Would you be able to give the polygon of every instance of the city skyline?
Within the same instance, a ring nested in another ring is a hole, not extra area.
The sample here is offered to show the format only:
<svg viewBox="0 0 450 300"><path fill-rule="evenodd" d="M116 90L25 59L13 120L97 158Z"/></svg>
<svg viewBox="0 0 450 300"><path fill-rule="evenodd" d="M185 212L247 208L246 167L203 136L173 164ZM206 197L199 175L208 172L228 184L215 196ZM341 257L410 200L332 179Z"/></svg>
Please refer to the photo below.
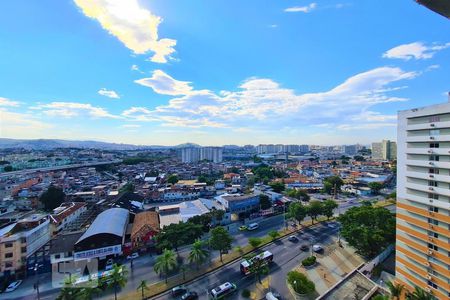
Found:
<svg viewBox="0 0 450 300"><path fill-rule="evenodd" d="M271 1L262 7L255 0L244 3L217 2L204 5L199 1L184 3L173 1L127 1L126 5L111 0L101 1L68 0L59 2L41 1L37 4L17 1L1 3L0 36L3 42L0 77L0 138L92 140L143 145L176 145L188 141L204 145L253 144L367 144L384 139L396 140L397 111L447 101L448 83L445 79L450 66L450 43L445 33L449 30L448 20L410 1L401 3L363 1L346 2L336 1Z"/></svg>

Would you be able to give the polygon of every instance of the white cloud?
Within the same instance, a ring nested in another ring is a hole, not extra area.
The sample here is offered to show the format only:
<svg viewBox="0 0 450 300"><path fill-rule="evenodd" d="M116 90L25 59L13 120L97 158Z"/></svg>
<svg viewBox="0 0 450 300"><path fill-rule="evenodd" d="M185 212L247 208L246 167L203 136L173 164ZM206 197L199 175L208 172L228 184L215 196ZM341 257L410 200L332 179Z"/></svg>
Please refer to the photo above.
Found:
<svg viewBox="0 0 450 300"><path fill-rule="evenodd" d="M0 107L17 107L21 104L17 101L14 101L7 98L1 97L0 98Z"/></svg>
<svg viewBox="0 0 450 300"><path fill-rule="evenodd" d="M171 96L180 95L185 95L190 93L193 89L190 82L176 80L161 70L156 70L152 72L152 77L148 78L143 78L135 81L135 83L148 87L152 88L156 93L166 95L173 95Z"/></svg>
<svg viewBox="0 0 450 300"><path fill-rule="evenodd" d="M271 28L276 28L279 26L276 24L272 24L267 27Z"/></svg>
<svg viewBox="0 0 450 300"><path fill-rule="evenodd" d="M306 6L296 6L287 8L283 11L288 12L299 12L308 13L317 8L317 4L313 2Z"/></svg>
<svg viewBox="0 0 450 300"><path fill-rule="evenodd" d="M142 126L138 124L125 124L120 127L125 128L131 128L131 129L135 128L139 128Z"/></svg>
<svg viewBox="0 0 450 300"><path fill-rule="evenodd" d="M161 17L155 15L149 10L140 4L139 0L130 0L126 1L120 0L73 0L79 8L80 7L84 15L98 21L104 29L117 38L128 48L137 54L144 54L151 50L154 54L151 58L152 62L162 63L166 63L171 56L175 51L176 40L165 38L159 39L158 28L162 21Z"/></svg>
<svg viewBox="0 0 450 300"><path fill-rule="evenodd" d="M103 88L99 90L98 93L99 94L106 97L117 99L121 98L120 97L115 91L111 90L107 90L106 88Z"/></svg>
<svg viewBox="0 0 450 300"><path fill-rule="evenodd" d="M69 118L81 116L85 115L94 118L120 118L120 116L113 115L103 108L94 106L90 104L86 103L68 102L53 102L46 104L40 104L32 109L42 110L43 113L49 116Z"/></svg>
<svg viewBox="0 0 450 300"><path fill-rule="evenodd" d="M0 109L0 136L4 137L19 138L41 138L52 125L43 122L37 119L33 114L12 112L5 109Z"/></svg>
<svg viewBox="0 0 450 300"><path fill-rule="evenodd" d="M250 78L246 80L234 91L221 91L217 93L207 90L194 90L186 81L182 92L175 92L174 82L179 82L171 77L169 83L155 89L155 81L150 86L161 93L179 95L173 98L165 105L157 106L154 110L143 107L134 107L122 113L123 117L136 121L142 121L161 122L164 126L199 127L248 128L266 130L276 130L287 126L302 127L316 126L325 128L324 123L335 129L339 125L364 123L366 128L375 128L380 125L374 124L392 124L396 116L390 115L384 115L371 109L377 104L403 101L408 99L389 95L390 92L405 88L404 86L395 87L391 84L404 80L411 80L420 74L415 72L407 72L395 67L380 67L353 76L328 91L311 93L298 94L292 89L285 88L270 78ZM340 126L342 130L349 130L349 126Z"/></svg>
<svg viewBox="0 0 450 300"><path fill-rule="evenodd" d="M437 52L450 47L450 43L442 44L438 44L434 43L434 44L428 46L421 42L415 42L413 43L400 45L391 49L387 51L382 55L384 58L397 59L407 60L414 59L418 60L425 59L429 59L433 57Z"/></svg>

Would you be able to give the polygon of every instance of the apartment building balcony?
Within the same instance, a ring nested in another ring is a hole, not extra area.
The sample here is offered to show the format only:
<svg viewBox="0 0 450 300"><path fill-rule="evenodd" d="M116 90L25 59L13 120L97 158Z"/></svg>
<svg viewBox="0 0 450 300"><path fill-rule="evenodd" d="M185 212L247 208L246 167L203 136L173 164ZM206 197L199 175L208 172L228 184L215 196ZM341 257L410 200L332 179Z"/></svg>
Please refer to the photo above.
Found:
<svg viewBox="0 0 450 300"><path fill-rule="evenodd" d="M406 187L408 188L417 190L427 192L433 193L450 197L450 189L445 189L445 188L429 186L425 184L417 184L409 182L406 182Z"/></svg>
<svg viewBox="0 0 450 300"><path fill-rule="evenodd" d="M450 175L440 174L434 174L425 172L421 172L407 171L406 174L407 177L423 179L428 180L432 180L440 182L446 182L446 183L450 182Z"/></svg>
<svg viewBox="0 0 450 300"><path fill-rule="evenodd" d="M406 151L407 154L415 154L432 155L430 154L439 155L450 155L450 149L446 148L407 148Z"/></svg>
<svg viewBox="0 0 450 300"><path fill-rule="evenodd" d="M407 165L413 166L417 166L429 168L433 168L450 169L450 162L435 161L421 160L415 160L407 159L406 162Z"/></svg>
<svg viewBox="0 0 450 300"><path fill-rule="evenodd" d="M444 121L440 122L431 122L416 124L407 125L407 130L418 130L429 129L433 129L450 128L450 121Z"/></svg>
<svg viewBox="0 0 450 300"><path fill-rule="evenodd" d="M422 135L418 136L410 136L406 137L406 142L439 142L450 141L450 135L438 135L434 136L426 135Z"/></svg>
<svg viewBox="0 0 450 300"><path fill-rule="evenodd" d="M420 203L428 205L432 205L436 207L448 210L450 210L450 203L446 201L443 201L434 199L430 199L426 197L424 197L413 195L409 193L408 194L406 200L408 200L414 202Z"/></svg>

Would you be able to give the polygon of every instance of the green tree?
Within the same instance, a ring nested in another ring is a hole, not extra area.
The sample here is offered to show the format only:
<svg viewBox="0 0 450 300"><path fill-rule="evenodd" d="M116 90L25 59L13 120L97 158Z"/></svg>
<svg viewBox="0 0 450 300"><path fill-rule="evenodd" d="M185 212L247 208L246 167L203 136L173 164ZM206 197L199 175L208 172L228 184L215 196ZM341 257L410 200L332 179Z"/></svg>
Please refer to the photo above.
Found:
<svg viewBox="0 0 450 300"><path fill-rule="evenodd" d="M323 213L323 207L321 202L317 201L311 201L309 205L306 208L306 210L309 217L310 215L313 225L314 223L314 221L318 219L316 218Z"/></svg>
<svg viewBox="0 0 450 300"><path fill-rule="evenodd" d="M269 184L273 191L277 193L280 193L285 190L285 184L281 182L280 182L276 181L278 182L273 182Z"/></svg>
<svg viewBox="0 0 450 300"><path fill-rule="evenodd" d="M307 214L307 210L306 207L299 202L293 202L295 203L291 203L288 209L288 216L291 218L295 219L299 224L303 221Z"/></svg>
<svg viewBox="0 0 450 300"><path fill-rule="evenodd" d="M178 182L179 180L177 175L175 174L173 174L169 176L167 180L167 182L173 185L174 184Z"/></svg>
<svg viewBox="0 0 450 300"><path fill-rule="evenodd" d="M402 294L404 289L404 287L403 285L394 283L390 281L386 282L386 285L389 290L393 300L400 300Z"/></svg>
<svg viewBox="0 0 450 300"><path fill-rule="evenodd" d="M411 300L434 300L435 298L435 297L421 288L417 286L415 286L414 290L412 293L408 293L406 297L406 299Z"/></svg>
<svg viewBox="0 0 450 300"><path fill-rule="evenodd" d="M261 276L269 273L269 269L267 263L263 258L264 253L261 253L250 258L251 262L249 269L250 273L255 275L256 279L260 284L261 282Z"/></svg>
<svg viewBox="0 0 450 300"><path fill-rule="evenodd" d="M366 160L365 159L364 157L360 155L356 155L355 157L354 155L354 160L357 161L361 162Z"/></svg>
<svg viewBox="0 0 450 300"><path fill-rule="evenodd" d="M256 248L261 245L262 241L260 238L256 237L250 237L248 240L250 245L254 248Z"/></svg>
<svg viewBox="0 0 450 300"><path fill-rule="evenodd" d="M55 298L58 300L74 300L78 298L80 293L80 289L73 286L73 282L74 283L76 279L67 277L64 281L64 284L60 291L59 295Z"/></svg>
<svg viewBox="0 0 450 300"><path fill-rule="evenodd" d="M385 198L390 199L391 199L395 201L397 197L397 195L396 191L395 191L391 193Z"/></svg>
<svg viewBox="0 0 450 300"><path fill-rule="evenodd" d="M340 189L344 182L343 181L339 176L331 176L324 179L324 192L330 194L334 193L338 193L340 190Z"/></svg>
<svg viewBox="0 0 450 300"><path fill-rule="evenodd" d="M161 250L165 248L170 249L175 249L178 253L178 247L187 244L189 244L202 236L203 232L203 226L205 225L196 224L192 222L181 222L177 224L173 223L164 227L162 231L156 236L156 239Z"/></svg>
<svg viewBox="0 0 450 300"><path fill-rule="evenodd" d="M262 210L268 209L272 207L272 202L271 202L269 197L268 196L264 194L260 194L259 196L260 206Z"/></svg>
<svg viewBox="0 0 450 300"><path fill-rule="evenodd" d="M306 202L310 200L310 197L306 191L302 189L289 189L286 191L286 195L293 198Z"/></svg>
<svg viewBox="0 0 450 300"><path fill-rule="evenodd" d="M48 189L40 196L40 202L44 205L44 209L47 211L51 211L57 207L61 205L65 198L65 194L62 189L52 185L50 185Z"/></svg>
<svg viewBox="0 0 450 300"><path fill-rule="evenodd" d="M137 290L140 290L141 292L142 300L146 299L145 298L145 291L149 289L147 284L146 280L142 280L137 288Z"/></svg>
<svg viewBox="0 0 450 300"><path fill-rule="evenodd" d="M109 277L108 282L108 287L112 287L114 290L115 300L117 300L117 293L119 288L123 288L126 285L127 281L127 276L128 272L124 265L120 266L116 264L114 264L112 270L112 272Z"/></svg>
<svg viewBox="0 0 450 300"><path fill-rule="evenodd" d="M76 298L78 300L91 300L97 295L100 293L101 293L101 289L96 287L83 287L79 292Z"/></svg>
<svg viewBox="0 0 450 300"><path fill-rule="evenodd" d="M135 191L135 187L133 183L129 182L127 183L123 186L123 187L119 189L119 193L124 193L129 192L133 193Z"/></svg>
<svg viewBox="0 0 450 300"><path fill-rule="evenodd" d="M192 247L188 257L188 261L191 263L196 264L198 270L200 265L204 262L205 262L208 257L209 254L207 250L203 248L203 242L200 240L196 240L192 245Z"/></svg>
<svg viewBox="0 0 450 300"><path fill-rule="evenodd" d="M14 170L12 166L11 165L7 165L3 168L4 172L10 172Z"/></svg>
<svg viewBox="0 0 450 300"><path fill-rule="evenodd" d="M371 300L389 300L389 297L385 295L377 294L379 295L374 296L376 297L371 298Z"/></svg>
<svg viewBox="0 0 450 300"><path fill-rule="evenodd" d="M300 294L310 294L314 292L315 290L315 284L307 278L304 274L297 271L290 271L287 275L287 280L290 285L294 290L296 292Z"/></svg>
<svg viewBox="0 0 450 300"><path fill-rule="evenodd" d="M275 230L272 230L268 232L268 235L272 238L270 239L275 240L280 235L279 232Z"/></svg>
<svg viewBox="0 0 450 300"><path fill-rule="evenodd" d="M376 195L380 193L378 192L385 186L382 183L378 182L370 182L369 184L368 182L368 187L370 188L372 193Z"/></svg>
<svg viewBox="0 0 450 300"><path fill-rule="evenodd" d="M359 253L370 258L374 257L389 245L395 241L395 218L388 209L378 207L376 208L372 206L362 206L358 207L353 207L337 218L342 225L341 234L351 246L357 249Z"/></svg>
<svg viewBox="0 0 450 300"><path fill-rule="evenodd" d="M210 246L215 250L219 250L220 258L221 262L223 262L222 256L224 252L230 250L231 248L233 238L232 237L228 232L226 229L221 226L218 226L211 230Z"/></svg>
<svg viewBox="0 0 450 300"><path fill-rule="evenodd" d="M322 214L328 218L328 220L333 216L333 212L338 206L337 202L333 200L329 199L322 203Z"/></svg>
<svg viewBox="0 0 450 300"><path fill-rule="evenodd" d="M164 249L163 253L159 256L158 256L154 265L154 269L156 273L163 274L165 278L165 282L167 283L168 275L170 272L174 270L177 266L176 253L172 250Z"/></svg>

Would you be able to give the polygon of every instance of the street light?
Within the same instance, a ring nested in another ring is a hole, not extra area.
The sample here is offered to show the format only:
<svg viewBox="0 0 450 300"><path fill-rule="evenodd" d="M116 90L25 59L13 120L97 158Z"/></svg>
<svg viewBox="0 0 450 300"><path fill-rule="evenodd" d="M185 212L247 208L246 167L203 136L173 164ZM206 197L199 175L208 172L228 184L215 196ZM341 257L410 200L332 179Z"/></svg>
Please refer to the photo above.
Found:
<svg viewBox="0 0 450 300"><path fill-rule="evenodd" d="M40 266L41 267L44 265L40 265L37 263L34 264L36 265L32 268L28 268L31 270L31 269L34 270L35 274L37 277L36 283L34 284L34 288L37 292L37 299L40 300L39 283L39 275L38 277L37 274L37 272Z"/></svg>

